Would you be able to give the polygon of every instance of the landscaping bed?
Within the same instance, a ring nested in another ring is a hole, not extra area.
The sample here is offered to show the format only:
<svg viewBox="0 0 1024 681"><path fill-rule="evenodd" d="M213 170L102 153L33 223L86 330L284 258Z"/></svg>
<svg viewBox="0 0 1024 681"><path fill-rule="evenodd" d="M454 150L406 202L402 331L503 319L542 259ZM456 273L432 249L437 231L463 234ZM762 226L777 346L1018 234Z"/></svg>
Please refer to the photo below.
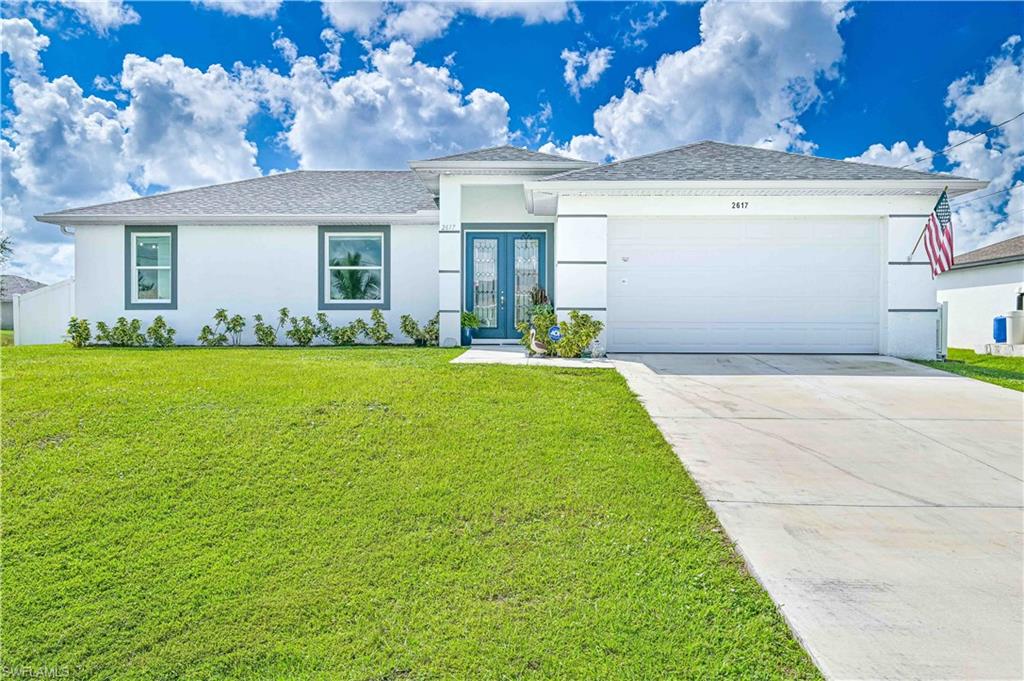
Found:
<svg viewBox="0 0 1024 681"><path fill-rule="evenodd" d="M5 668L66 669L72 678L441 678L818 678L818 673L761 587L748 575L690 478L617 372L450 364L458 350L427 348L107 348L27 347L4 349L2 371L3 450L2 661Z"/></svg>

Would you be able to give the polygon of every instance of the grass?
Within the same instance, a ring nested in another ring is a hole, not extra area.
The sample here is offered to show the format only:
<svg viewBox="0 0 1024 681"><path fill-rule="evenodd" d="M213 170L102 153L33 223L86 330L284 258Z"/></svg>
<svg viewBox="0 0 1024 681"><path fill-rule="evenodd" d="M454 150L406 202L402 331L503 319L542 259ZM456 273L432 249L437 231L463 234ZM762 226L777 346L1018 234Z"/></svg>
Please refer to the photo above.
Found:
<svg viewBox="0 0 1024 681"><path fill-rule="evenodd" d="M0 346L13 346L14 342L14 337L13 330L0 330Z"/></svg>
<svg viewBox="0 0 1024 681"><path fill-rule="evenodd" d="M949 348L947 361L921 361L920 363L928 366L1018 391L1024 392L1024 357L1012 357L978 354L970 350Z"/></svg>
<svg viewBox="0 0 1024 681"><path fill-rule="evenodd" d="M339 678L350 679L501 678L819 678L767 595L744 568L697 489L620 376L611 371L448 364L458 350L337 348L119 350L54 347L11 348L2 354L3 459L2 665L67 670L73 678Z"/></svg>

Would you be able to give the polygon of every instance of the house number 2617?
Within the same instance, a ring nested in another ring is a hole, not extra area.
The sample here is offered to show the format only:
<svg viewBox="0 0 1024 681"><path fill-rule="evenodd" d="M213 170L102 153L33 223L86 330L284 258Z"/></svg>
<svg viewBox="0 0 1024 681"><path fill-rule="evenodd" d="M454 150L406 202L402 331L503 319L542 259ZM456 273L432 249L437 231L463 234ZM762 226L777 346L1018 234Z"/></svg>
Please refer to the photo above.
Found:
<svg viewBox="0 0 1024 681"><path fill-rule="evenodd" d="M731 201L731 209L744 209L748 208L749 204L747 201Z"/></svg>

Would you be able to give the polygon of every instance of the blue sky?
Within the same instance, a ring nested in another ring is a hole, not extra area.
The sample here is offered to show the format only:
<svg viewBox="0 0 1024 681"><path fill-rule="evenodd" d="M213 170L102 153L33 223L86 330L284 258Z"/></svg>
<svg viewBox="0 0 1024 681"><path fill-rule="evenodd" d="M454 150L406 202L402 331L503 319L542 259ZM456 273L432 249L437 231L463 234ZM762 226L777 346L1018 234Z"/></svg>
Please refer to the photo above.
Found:
<svg viewBox="0 0 1024 681"><path fill-rule="evenodd" d="M815 4L553 2L545 3L338 3L261 1L143 2L99 0L83 4L5 3L2 106L4 228L19 246L11 269L49 281L70 274L72 245L51 226L34 223L32 213L303 167L402 167L405 160L505 142L596 159L621 157L707 138L898 166L937 151L1024 109L1020 80L1024 3L898 2ZM958 211L959 250L1021 233L1022 191L1009 191L1022 177L1024 118L916 167L982 177L1004 192Z"/></svg>

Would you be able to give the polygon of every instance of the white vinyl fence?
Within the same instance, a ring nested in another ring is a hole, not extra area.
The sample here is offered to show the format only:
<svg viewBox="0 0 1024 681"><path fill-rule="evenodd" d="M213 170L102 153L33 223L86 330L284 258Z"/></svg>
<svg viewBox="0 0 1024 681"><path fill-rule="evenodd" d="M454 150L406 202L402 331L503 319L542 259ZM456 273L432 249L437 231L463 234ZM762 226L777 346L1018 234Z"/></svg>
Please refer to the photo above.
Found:
<svg viewBox="0 0 1024 681"><path fill-rule="evenodd" d="M75 284L72 278L64 281L13 297L14 341L16 345L31 345L60 343L64 340L69 319L74 315L75 305Z"/></svg>

